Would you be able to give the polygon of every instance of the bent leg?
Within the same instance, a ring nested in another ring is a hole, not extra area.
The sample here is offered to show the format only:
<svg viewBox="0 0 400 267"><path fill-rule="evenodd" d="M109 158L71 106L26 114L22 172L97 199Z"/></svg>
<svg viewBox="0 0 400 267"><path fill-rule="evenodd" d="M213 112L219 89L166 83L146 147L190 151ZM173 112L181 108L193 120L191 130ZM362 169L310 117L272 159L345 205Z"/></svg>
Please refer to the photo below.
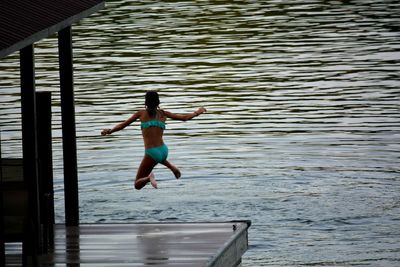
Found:
<svg viewBox="0 0 400 267"><path fill-rule="evenodd" d="M157 162L147 155L146 154L143 158L138 170L136 177L135 183L135 187L138 191L139 190L145 186L148 182L151 182L152 186L156 188L157 188L157 184L152 173L153 168L157 165Z"/></svg>
<svg viewBox="0 0 400 267"><path fill-rule="evenodd" d="M169 162L168 160L165 160L160 163L162 164L171 170L174 174L177 180L178 179L181 177L181 173L179 169L174 165Z"/></svg>

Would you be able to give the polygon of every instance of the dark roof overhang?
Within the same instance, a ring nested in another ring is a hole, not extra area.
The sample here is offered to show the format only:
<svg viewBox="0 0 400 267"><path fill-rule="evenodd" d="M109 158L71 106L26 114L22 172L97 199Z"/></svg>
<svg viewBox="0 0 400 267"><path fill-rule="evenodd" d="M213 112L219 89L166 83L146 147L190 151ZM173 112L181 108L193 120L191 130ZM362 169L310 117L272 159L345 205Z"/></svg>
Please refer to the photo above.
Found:
<svg viewBox="0 0 400 267"><path fill-rule="evenodd" d="M0 0L0 59L8 55L40 40L73 24L95 12L103 8L105 4L105 0Z"/></svg>

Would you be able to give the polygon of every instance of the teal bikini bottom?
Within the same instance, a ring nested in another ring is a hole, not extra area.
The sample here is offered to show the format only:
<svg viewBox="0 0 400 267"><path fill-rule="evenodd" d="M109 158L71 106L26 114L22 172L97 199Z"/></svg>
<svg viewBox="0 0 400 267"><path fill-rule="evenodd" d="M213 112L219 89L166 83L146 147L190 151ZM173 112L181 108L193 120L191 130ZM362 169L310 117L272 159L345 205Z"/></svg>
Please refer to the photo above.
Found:
<svg viewBox="0 0 400 267"><path fill-rule="evenodd" d="M167 159L168 155L168 148L164 143L163 145L156 147L149 148L145 149L145 154L147 154L148 155L158 163L162 162Z"/></svg>

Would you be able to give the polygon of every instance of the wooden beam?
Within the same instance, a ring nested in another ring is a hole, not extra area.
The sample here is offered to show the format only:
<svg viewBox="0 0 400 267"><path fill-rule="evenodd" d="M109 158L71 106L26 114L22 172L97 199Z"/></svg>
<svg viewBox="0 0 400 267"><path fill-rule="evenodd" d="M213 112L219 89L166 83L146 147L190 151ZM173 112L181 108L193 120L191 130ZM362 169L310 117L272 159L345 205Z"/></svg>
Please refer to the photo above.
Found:
<svg viewBox="0 0 400 267"><path fill-rule="evenodd" d="M61 105L62 121L63 149L64 171L64 184L65 210L66 226L77 226L79 223L79 207L78 184L77 163L76 140L75 117L74 98L73 77L72 42L71 27L67 27L58 33L59 54L60 74Z"/></svg>
<svg viewBox="0 0 400 267"><path fill-rule="evenodd" d="M1 131L0 133L0 266L5 266L5 251L4 236L4 232L3 234L4 229L3 204L3 188L2 186L3 178L2 163L3 165L1 150Z"/></svg>
<svg viewBox="0 0 400 267"><path fill-rule="evenodd" d="M55 221L54 217L54 200L53 177L52 150L51 118L52 117L51 106L51 92L36 92L37 104L37 117L38 139L39 176L40 184L39 189L40 200L41 222L43 226L43 251L47 252L48 248L52 246L54 242L54 225Z"/></svg>
<svg viewBox="0 0 400 267"><path fill-rule="evenodd" d="M31 242L34 242L34 247L40 251L40 222L39 213L40 215L39 200L38 170L37 141L36 110L35 85L34 49L32 44L20 50L20 61L21 83L21 99L22 121L22 135L23 157L23 167L24 177L29 189L29 208L30 218L33 229L32 238Z"/></svg>

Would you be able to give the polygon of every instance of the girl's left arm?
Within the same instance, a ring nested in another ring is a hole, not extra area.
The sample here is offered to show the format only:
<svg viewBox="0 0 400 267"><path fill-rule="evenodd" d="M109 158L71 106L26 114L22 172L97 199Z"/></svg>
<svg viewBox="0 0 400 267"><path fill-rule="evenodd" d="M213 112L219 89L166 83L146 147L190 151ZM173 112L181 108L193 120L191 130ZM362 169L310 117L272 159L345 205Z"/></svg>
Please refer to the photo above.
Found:
<svg viewBox="0 0 400 267"><path fill-rule="evenodd" d="M194 112L187 114L176 114L168 111L164 111L164 113L167 117L172 119L177 120L185 121L193 119L193 118L198 116L206 112L206 110L204 107L200 107Z"/></svg>
<svg viewBox="0 0 400 267"><path fill-rule="evenodd" d="M140 117L140 111L139 111L134 114L128 119L125 121L118 124L114 127L111 129L106 129L102 130L101 135L109 135L115 132L119 131L123 129L135 121Z"/></svg>

